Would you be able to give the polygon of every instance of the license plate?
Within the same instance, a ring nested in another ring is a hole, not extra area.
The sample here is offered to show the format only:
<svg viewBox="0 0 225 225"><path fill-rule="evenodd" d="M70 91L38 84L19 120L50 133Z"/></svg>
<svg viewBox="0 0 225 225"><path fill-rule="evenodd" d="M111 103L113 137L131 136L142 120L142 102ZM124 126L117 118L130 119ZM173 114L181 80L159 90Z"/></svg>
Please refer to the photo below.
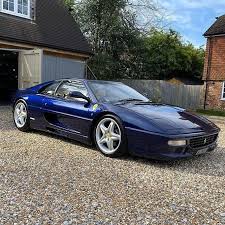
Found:
<svg viewBox="0 0 225 225"><path fill-rule="evenodd" d="M197 152L196 155L200 155L205 154L208 152L208 148L204 149L202 149Z"/></svg>

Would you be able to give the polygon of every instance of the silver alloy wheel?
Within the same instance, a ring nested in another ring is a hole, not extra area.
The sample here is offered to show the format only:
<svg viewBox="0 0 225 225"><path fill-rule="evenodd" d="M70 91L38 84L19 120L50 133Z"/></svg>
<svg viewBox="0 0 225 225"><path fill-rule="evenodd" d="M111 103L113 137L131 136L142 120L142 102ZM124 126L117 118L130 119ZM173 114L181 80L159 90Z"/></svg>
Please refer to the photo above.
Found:
<svg viewBox="0 0 225 225"><path fill-rule="evenodd" d="M113 154L117 151L120 146L122 138L121 137L121 130L118 124L114 119L110 118L104 118L104 119L100 121L96 129L96 141L98 146L103 153L109 155Z"/></svg>
<svg viewBox="0 0 225 225"><path fill-rule="evenodd" d="M19 102L15 107L14 112L14 119L15 123L18 128L23 128L25 126L27 119L27 110L25 104L23 102Z"/></svg>

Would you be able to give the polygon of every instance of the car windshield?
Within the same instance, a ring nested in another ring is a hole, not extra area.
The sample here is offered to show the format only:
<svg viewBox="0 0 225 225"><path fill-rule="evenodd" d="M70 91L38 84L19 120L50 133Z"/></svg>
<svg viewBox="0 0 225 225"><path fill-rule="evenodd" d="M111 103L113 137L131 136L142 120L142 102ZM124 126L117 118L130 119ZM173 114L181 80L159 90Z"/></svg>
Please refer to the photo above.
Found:
<svg viewBox="0 0 225 225"><path fill-rule="evenodd" d="M114 82L100 81L88 81L89 85L94 94L99 102L118 103L136 101L149 101L149 99L148 99L133 89L121 83Z"/></svg>

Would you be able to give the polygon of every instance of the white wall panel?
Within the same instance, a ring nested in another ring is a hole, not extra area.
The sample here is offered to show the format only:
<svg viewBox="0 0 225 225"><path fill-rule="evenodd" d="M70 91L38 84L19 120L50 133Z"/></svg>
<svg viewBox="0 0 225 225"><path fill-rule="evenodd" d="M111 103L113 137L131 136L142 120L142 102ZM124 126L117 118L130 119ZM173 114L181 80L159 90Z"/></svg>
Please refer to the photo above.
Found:
<svg viewBox="0 0 225 225"><path fill-rule="evenodd" d="M52 80L68 78L85 78L85 74L86 62L84 61L80 61L73 59L66 58L53 56L48 55L44 55L43 58L42 78L42 82L44 82Z"/></svg>
<svg viewBox="0 0 225 225"><path fill-rule="evenodd" d="M35 50L29 50L21 51L19 54L19 62L18 67L19 65L19 74L18 78L19 82L19 89L23 89L31 87L41 83L42 63L42 59L43 51L39 49Z"/></svg>

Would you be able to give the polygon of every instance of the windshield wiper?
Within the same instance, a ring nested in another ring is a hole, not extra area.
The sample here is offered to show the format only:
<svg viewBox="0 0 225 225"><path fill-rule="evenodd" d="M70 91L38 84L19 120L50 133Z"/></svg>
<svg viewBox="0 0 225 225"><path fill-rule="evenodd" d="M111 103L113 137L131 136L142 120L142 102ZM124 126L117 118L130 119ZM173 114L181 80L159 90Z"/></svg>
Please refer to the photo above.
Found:
<svg viewBox="0 0 225 225"><path fill-rule="evenodd" d="M143 100L132 98L128 99L123 99L116 102L116 104L123 103L136 102L145 102Z"/></svg>

